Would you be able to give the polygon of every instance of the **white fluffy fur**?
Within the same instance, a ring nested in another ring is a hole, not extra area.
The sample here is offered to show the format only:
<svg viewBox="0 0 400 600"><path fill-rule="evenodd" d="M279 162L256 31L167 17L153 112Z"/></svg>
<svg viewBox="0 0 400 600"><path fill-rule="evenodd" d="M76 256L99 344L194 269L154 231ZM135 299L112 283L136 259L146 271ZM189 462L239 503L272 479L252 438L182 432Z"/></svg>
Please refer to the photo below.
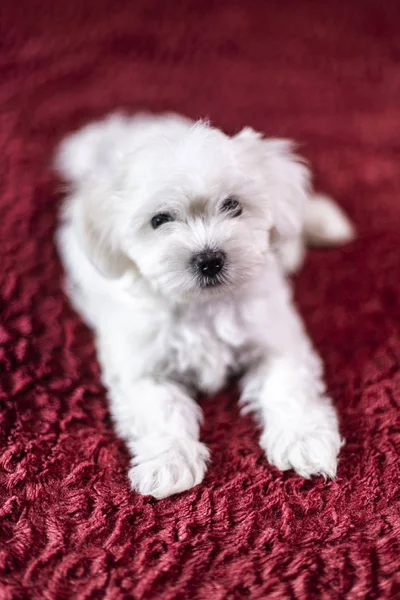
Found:
<svg viewBox="0 0 400 600"><path fill-rule="evenodd" d="M230 373L243 370L241 402L244 410L256 412L263 427L261 442L270 463L281 469L294 469L305 478L315 474L334 477L341 443L335 410L326 394L321 365L291 300L291 291L284 273L299 268L304 254L303 234L318 242L345 241L354 234L348 220L331 201L311 196L308 169L293 155L288 141L266 139L248 128L232 138L203 122L194 123L176 115L126 117L117 115L87 127L67 138L58 154L58 169L71 186L58 235L58 243L68 276L68 289L76 308L95 331L99 357L117 431L126 441L133 455L129 478L136 491L162 498L188 489L202 481L209 457L208 448L198 440L202 415L195 398L196 389L212 395L224 385ZM191 256L207 247L222 249L228 258L223 285L202 289L190 266ZM239 199L244 212L236 217L221 211L221 204L229 195ZM175 220L153 230L150 219L159 212L170 212Z"/></svg>

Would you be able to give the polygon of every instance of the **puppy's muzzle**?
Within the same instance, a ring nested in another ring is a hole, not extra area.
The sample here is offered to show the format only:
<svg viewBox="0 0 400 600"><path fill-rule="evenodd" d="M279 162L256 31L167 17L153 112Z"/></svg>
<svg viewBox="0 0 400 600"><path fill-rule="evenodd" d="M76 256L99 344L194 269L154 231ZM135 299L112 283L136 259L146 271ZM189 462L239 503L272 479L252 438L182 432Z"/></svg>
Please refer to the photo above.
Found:
<svg viewBox="0 0 400 600"><path fill-rule="evenodd" d="M191 261L192 268L199 280L201 287L210 287L221 284L224 281L222 277L226 262L226 256L224 251L207 249L194 255Z"/></svg>

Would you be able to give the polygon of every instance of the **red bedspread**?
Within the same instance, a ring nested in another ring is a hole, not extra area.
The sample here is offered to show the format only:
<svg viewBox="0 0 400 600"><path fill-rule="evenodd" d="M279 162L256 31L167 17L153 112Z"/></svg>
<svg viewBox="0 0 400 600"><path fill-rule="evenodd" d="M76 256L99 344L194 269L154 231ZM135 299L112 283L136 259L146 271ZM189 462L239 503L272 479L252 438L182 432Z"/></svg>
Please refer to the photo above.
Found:
<svg viewBox="0 0 400 600"><path fill-rule="evenodd" d="M96 1L3 0L0 6L0 456L0 600L239 599L400 599L400 503L399 428L400 376L400 5L396 0L383 2L261 1ZM299 306L325 363L329 388L339 410L342 430L346 440L336 481L305 481L291 472L283 474L268 465L258 445L258 433L252 419L239 417L234 388L203 402L206 418L202 437L212 450L213 461L203 484L186 494L159 502L130 492L126 475L129 454L113 433L91 335L70 307L61 289L62 272L52 241L62 189L49 170L54 146L65 133L89 120L121 107L128 109L176 110L193 117L207 116L231 133L247 124L273 135L294 137L315 168L317 186L335 196L356 222L360 239L346 248L310 253L306 267L296 282Z"/></svg>

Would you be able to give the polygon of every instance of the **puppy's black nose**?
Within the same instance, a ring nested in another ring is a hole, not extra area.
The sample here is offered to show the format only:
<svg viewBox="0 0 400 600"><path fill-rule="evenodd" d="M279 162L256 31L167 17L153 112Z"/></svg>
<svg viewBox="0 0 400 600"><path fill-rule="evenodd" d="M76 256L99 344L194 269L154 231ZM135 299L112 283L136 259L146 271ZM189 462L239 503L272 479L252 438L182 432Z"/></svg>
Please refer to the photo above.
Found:
<svg viewBox="0 0 400 600"><path fill-rule="evenodd" d="M205 250L193 256L192 263L196 270L202 277L207 278L213 278L220 273L225 263L226 258L225 253L221 251L209 250Z"/></svg>

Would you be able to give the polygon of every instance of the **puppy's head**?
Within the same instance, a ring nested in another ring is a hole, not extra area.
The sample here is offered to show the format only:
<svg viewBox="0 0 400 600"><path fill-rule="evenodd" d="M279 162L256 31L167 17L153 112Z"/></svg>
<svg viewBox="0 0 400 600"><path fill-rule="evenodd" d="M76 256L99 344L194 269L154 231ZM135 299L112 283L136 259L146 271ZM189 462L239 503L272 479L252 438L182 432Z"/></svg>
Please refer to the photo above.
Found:
<svg viewBox="0 0 400 600"><path fill-rule="evenodd" d="M62 146L58 158L59 171L72 183L71 213L80 238L90 260L106 277L118 277L131 268L156 291L176 302L207 299L211 296L229 292L256 277L269 252L272 235L284 237L299 234L303 220L303 211L307 195L308 171L292 154L289 143L281 140L263 140L260 135L247 128L232 138L203 122L193 123L183 118L165 116L127 118L115 117L88 127L68 138Z"/></svg>

